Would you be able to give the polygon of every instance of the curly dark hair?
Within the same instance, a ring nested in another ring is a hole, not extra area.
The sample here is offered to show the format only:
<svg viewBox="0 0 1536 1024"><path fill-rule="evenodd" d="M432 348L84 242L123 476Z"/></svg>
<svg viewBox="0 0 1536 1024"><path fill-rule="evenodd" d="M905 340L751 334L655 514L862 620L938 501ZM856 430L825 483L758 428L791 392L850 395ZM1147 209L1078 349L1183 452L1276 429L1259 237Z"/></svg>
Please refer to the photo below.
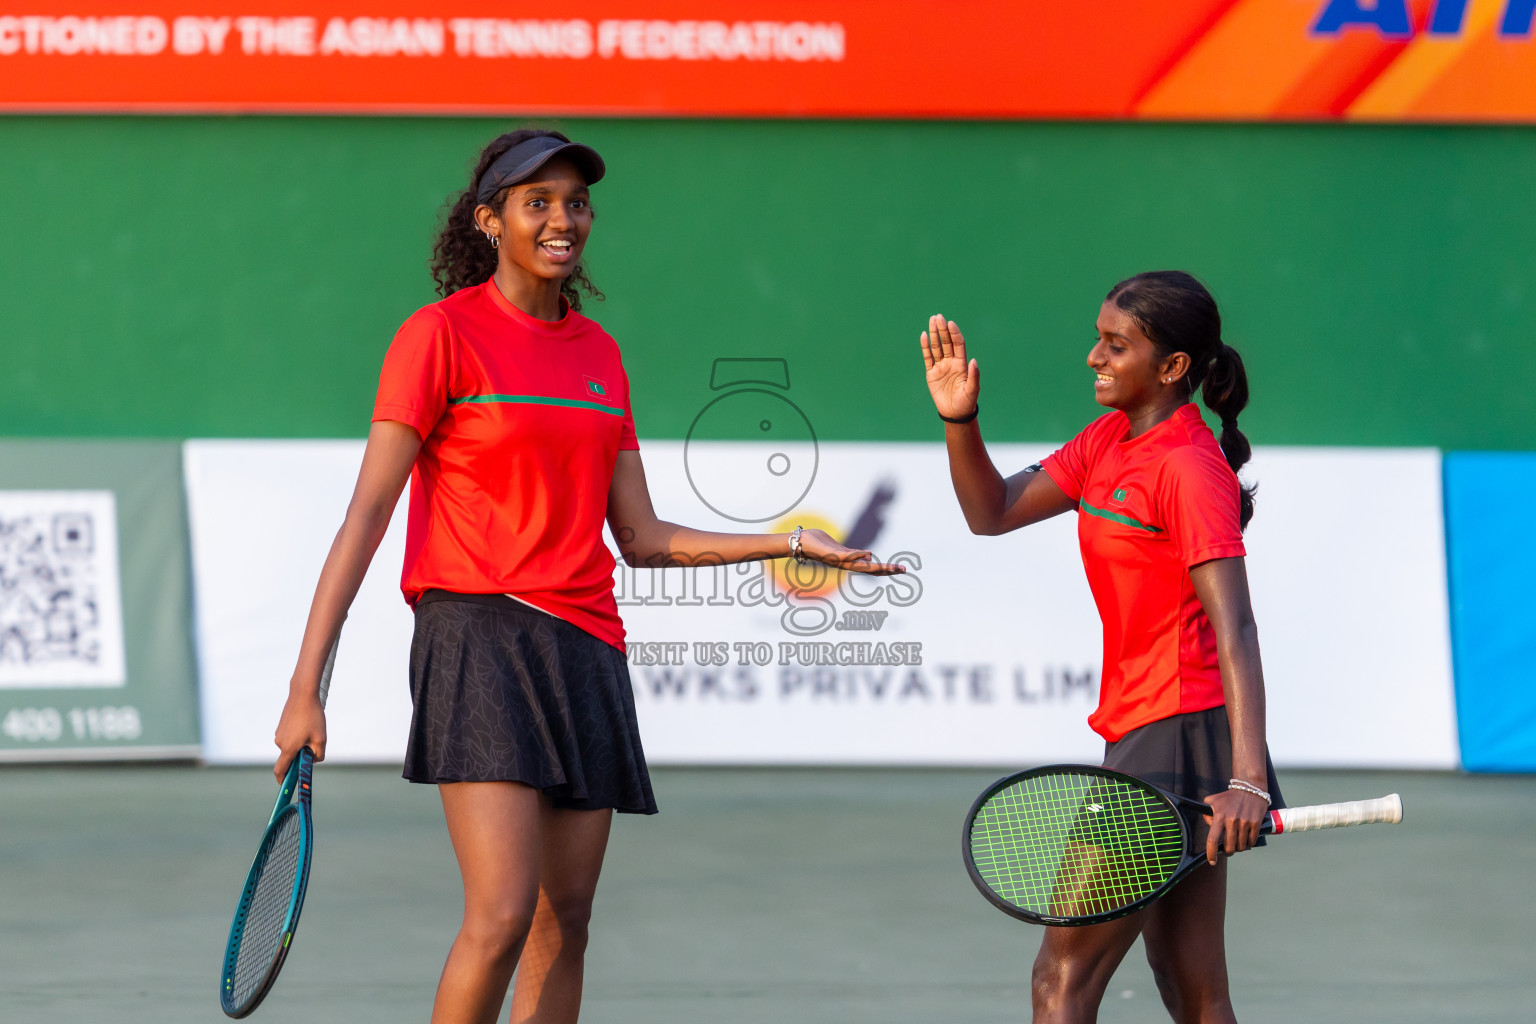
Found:
<svg viewBox="0 0 1536 1024"><path fill-rule="evenodd" d="M477 189L480 179L493 162L514 146L535 137L547 136L566 142L571 141L560 132L543 129L520 129L502 134L484 148L474 166L467 188L452 201L434 245L429 265L439 296L446 297L461 289L482 284L494 275L499 254L475 225L474 212L478 205ZM591 280L582 264L578 263L570 276L561 283L561 293L572 310L581 312L583 295L601 301L604 297ZM513 185L497 192L487 204L500 213Z"/></svg>

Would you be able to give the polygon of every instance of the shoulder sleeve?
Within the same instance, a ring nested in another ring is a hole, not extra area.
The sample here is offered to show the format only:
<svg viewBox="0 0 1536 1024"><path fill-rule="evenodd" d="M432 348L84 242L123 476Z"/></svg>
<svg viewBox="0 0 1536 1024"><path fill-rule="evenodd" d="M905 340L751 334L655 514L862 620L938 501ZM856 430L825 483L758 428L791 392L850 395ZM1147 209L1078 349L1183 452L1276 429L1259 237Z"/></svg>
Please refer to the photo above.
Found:
<svg viewBox="0 0 1536 1024"><path fill-rule="evenodd" d="M417 311L399 329L385 356L372 419L400 421L412 427L425 440L446 410L452 373L452 341L447 322L441 311L429 306Z"/></svg>
<svg viewBox="0 0 1536 1024"><path fill-rule="evenodd" d="M1187 446L1169 455L1160 478L1157 497L1160 514L1185 566L1190 567L1212 559L1244 556L1245 552L1240 526L1240 485L1237 477L1219 454Z"/></svg>
<svg viewBox="0 0 1536 1024"><path fill-rule="evenodd" d="M1103 415L1088 425L1075 437L1060 449L1042 461L1041 468L1061 489L1068 497L1075 501L1080 499L1098 447L1096 443L1108 417Z"/></svg>
<svg viewBox="0 0 1536 1024"><path fill-rule="evenodd" d="M620 357L619 361L620 373L623 383L623 389L624 413L621 428L621 434L619 444L619 450L638 450L639 446L637 434L632 413L632 394L628 375Z"/></svg>
<svg viewBox="0 0 1536 1024"><path fill-rule="evenodd" d="M633 419L628 386L626 377L626 401L619 445L619 450L638 450L639 446L637 434Z"/></svg>

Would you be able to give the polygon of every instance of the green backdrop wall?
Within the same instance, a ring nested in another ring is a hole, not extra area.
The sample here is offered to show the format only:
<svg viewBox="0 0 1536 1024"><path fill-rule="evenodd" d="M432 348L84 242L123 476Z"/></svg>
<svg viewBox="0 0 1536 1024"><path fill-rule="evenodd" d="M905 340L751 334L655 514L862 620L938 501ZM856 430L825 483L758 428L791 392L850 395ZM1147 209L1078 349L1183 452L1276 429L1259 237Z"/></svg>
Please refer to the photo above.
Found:
<svg viewBox="0 0 1536 1024"><path fill-rule="evenodd" d="M917 362L916 337L927 315L940 310L963 323L985 372L984 429L994 440L1065 438L1096 412L1083 359L1100 297L1115 280L1141 269L1182 266L1205 278L1224 305L1228 337L1246 356L1255 390L1245 425L1255 443L1436 445L1447 448L1536 448L1529 398L1536 353L1527 333L1536 315L1536 129L1504 128L609 120L562 124L609 158L589 264L609 299L592 310L625 348L642 436L682 437L704 397L715 356L786 356L797 399L823 436L840 440L937 438ZM504 121L407 119L0 118L0 308L3 312L0 436L347 437L365 433L378 364L396 325L432 295L424 264L438 211L479 147Z"/></svg>

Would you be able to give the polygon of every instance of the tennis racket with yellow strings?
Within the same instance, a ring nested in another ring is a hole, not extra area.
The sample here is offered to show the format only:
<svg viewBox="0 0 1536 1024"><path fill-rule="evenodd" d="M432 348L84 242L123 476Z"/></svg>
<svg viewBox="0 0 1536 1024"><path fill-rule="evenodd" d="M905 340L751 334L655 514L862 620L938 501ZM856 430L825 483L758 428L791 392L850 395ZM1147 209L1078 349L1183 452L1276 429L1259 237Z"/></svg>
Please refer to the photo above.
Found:
<svg viewBox="0 0 1536 1024"><path fill-rule="evenodd" d="M1205 861L1208 805L1172 794L1132 776L1104 768L1079 765L1052 765L1019 772L998 780L980 795L967 816L963 837L964 862L974 884L993 905L1017 918L1037 924L1075 926L1099 923L1132 913L1154 902ZM1402 800L1396 793L1379 799L1270 810L1259 831L1272 835L1374 823L1396 823L1402 821Z"/></svg>

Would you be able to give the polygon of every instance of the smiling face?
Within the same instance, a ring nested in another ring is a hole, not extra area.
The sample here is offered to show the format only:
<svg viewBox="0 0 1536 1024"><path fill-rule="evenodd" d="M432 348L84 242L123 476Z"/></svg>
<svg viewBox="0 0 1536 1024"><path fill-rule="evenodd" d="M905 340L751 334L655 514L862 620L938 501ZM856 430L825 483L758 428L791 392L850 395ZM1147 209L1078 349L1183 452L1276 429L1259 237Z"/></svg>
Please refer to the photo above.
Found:
<svg viewBox="0 0 1536 1024"><path fill-rule="evenodd" d="M1099 404L1128 412L1170 399L1174 388L1181 397L1184 393L1182 380L1189 367L1189 356L1181 352L1163 357L1134 319L1112 302L1107 301L1102 305L1096 324L1098 340L1089 353L1086 363L1095 373L1095 397Z"/></svg>
<svg viewBox="0 0 1536 1024"><path fill-rule="evenodd" d="M543 281L563 281L575 271L591 228L592 212L587 183L573 162L558 156L539 169L532 178L512 187L500 212L485 204L476 209L476 221L481 231L499 238L501 267L511 264L518 272Z"/></svg>

